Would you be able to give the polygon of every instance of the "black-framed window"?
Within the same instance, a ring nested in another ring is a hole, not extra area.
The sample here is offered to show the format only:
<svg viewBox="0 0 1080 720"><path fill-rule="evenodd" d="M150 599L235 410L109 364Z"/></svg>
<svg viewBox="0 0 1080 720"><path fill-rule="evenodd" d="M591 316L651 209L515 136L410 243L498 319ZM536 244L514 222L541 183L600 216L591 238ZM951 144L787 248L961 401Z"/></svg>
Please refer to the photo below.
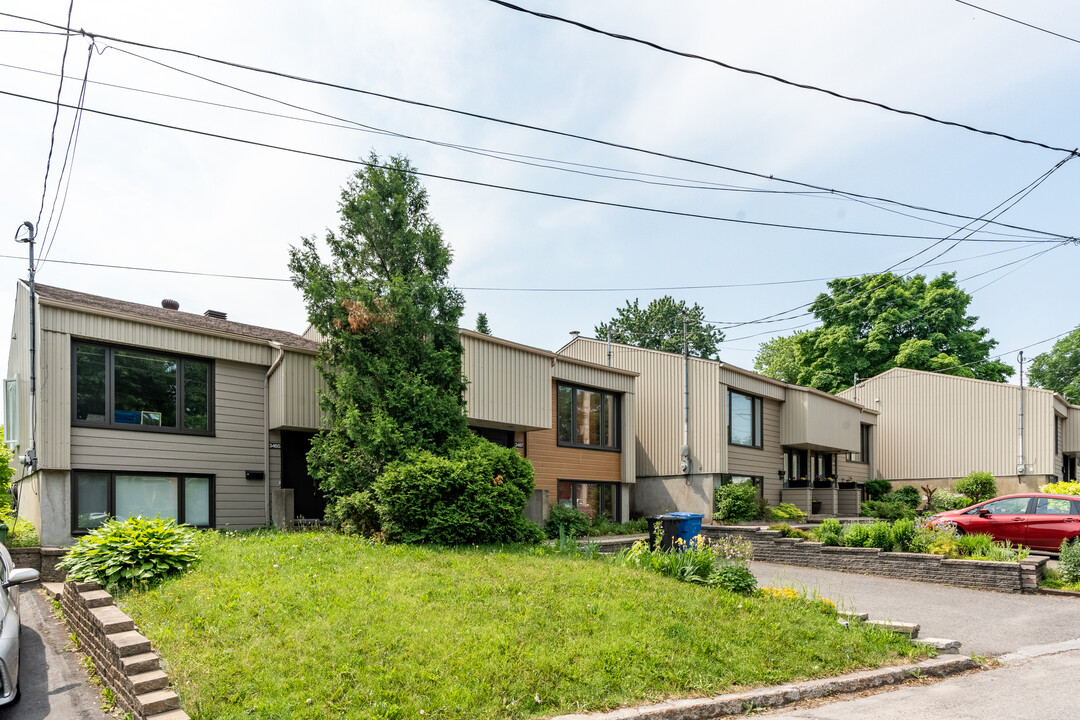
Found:
<svg viewBox="0 0 1080 720"><path fill-rule="evenodd" d="M755 396L728 389L728 414L729 444L750 447L759 448L763 447L762 436L762 398Z"/></svg>
<svg viewBox="0 0 1080 720"><path fill-rule="evenodd" d="M619 396L614 393L559 383L557 389L557 440L559 445L610 450L620 450L619 418Z"/></svg>
<svg viewBox="0 0 1080 720"><path fill-rule="evenodd" d="M214 435L213 360L204 359L140 349L78 341L73 343L72 423L76 425L106 427L120 429L207 435Z"/></svg>
<svg viewBox="0 0 1080 720"><path fill-rule="evenodd" d="M605 516L614 522L621 522L620 504L621 484L613 482L595 482L559 479L557 483L558 489L558 502L578 509L594 520L601 516Z"/></svg>
<svg viewBox="0 0 1080 720"><path fill-rule="evenodd" d="M72 472L72 532L77 534L98 527L108 518L126 519L133 516L173 518L179 523L201 527L215 527L215 476L210 474L178 474L154 472L118 472L87 470L78 470Z"/></svg>

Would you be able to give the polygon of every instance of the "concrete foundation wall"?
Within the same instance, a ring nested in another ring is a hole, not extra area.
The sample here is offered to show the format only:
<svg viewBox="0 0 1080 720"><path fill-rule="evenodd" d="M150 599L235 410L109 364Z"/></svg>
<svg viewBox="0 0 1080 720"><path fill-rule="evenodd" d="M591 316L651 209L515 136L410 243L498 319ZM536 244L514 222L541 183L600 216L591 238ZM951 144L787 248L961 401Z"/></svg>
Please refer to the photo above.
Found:
<svg viewBox="0 0 1080 720"><path fill-rule="evenodd" d="M1010 476L995 476L999 496L1008 494L1038 492L1040 487L1045 484L1054 482L1058 479L1054 476L1040 475L1026 475L1019 479L1016 475ZM911 485L921 489L924 485L936 489L943 489L955 492L954 485L961 478L934 478L932 479L907 479L891 480L894 490L905 485Z"/></svg>
<svg viewBox="0 0 1080 720"><path fill-rule="evenodd" d="M699 513L705 515L705 522L710 522L712 518L714 485L719 476L711 474L692 474L686 476L682 475L659 477L639 477L634 489L633 514L638 515L651 515L677 511Z"/></svg>

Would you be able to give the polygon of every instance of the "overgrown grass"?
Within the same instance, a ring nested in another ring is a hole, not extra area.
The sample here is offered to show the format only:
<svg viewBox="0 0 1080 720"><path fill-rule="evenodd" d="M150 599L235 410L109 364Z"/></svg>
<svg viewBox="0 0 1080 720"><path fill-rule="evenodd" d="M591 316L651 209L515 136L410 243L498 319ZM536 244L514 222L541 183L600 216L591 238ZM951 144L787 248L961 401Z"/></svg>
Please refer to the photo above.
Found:
<svg viewBox="0 0 1080 720"><path fill-rule="evenodd" d="M1044 575L1039 584L1040 586L1055 589L1067 590L1080 592L1080 581L1070 583L1064 581L1060 570L1051 568L1045 568Z"/></svg>
<svg viewBox="0 0 1080 720"><path fill-rule="evenodd" d="M243 718L523 718L609 708L679 696L706 695L904 661L920 651L895 635L867 626L841 627L832 615L783 598L742 596L596 560L576 558L537 548L442 548L376 545L328 533L204 534L200 566L150 591L128 593L119 600L161 652L187 712L199 720Z"/></svg>
<svg viewBox="0 0 1080 720"><path fill-rule="evenodd" d="M9 528L8 540L5 544L9 547L35 547L39 545L39 539L35 527L30 521L25 518L18 518L17 521L11 516L0 513L0 518Z"/></svg>

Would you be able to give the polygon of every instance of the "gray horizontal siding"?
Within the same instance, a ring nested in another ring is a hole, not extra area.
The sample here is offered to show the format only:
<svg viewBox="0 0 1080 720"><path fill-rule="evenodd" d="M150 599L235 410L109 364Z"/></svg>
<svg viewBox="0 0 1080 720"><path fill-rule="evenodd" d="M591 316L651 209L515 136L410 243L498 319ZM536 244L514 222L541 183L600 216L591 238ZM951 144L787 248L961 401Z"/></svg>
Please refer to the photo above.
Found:
<svg viewBox="0 0 1080 720"><path fill-rule="evenodd" d="M264 424L263 385L265 371L262 367L218 360L215 364L215 437L209 437L82 427L71 427L71 463L73 468L139 472L211 473L216 476L216 517L218 527L249 528L264 525L264 482L245 480L245 470L264 470Z"/></svg>

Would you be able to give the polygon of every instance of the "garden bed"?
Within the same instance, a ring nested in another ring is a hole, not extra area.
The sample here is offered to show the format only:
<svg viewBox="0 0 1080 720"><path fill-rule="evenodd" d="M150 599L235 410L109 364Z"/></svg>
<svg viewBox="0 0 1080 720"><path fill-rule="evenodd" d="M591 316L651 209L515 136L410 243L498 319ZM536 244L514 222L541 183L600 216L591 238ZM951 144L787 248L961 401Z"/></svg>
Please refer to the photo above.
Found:
<svg viewBox="0 0 1080 720"><path fill-rule="evenodd" d="M152 590L125 594L119 601L163 656L187 711L192 717L219 720L249 717L323 718L364 709L371 717L525 718L613 708L680 697L698 697L904 662L922 651L906 641L865 625L839 626L834 615L790 598L740 595L594 559L562 555L539 547L450 549L378 545L327 533L206 534L200 544L203 560L195 569Z"/></svg>
<svg viewBox="0 0 1080 720"><path fill-rule="evenodd" d="M1047 559L1030 557L1018 562L1003 562L946 558L941 555L884 551L878 548L827 546L821 543L794 538L784 538L779 531L726 526L705 526L702 533L709 538L735 536L749 539L754 549L754 561L796 565L822 569L919 581L1004 592L1035 592Z"/></svg>

